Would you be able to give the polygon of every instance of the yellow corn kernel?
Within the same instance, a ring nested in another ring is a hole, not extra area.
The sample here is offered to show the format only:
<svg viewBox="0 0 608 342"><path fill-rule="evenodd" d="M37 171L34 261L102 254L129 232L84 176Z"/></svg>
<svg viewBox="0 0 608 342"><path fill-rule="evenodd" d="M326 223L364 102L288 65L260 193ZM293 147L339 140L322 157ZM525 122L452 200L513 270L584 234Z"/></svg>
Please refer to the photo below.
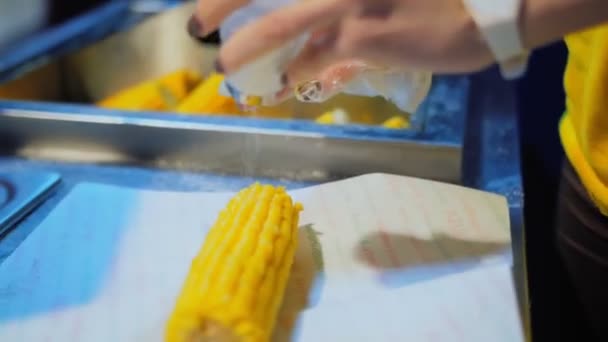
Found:
<svg viewBox="0 0 608 342"><path fill-rule="evenodd" d="M261 106L262 104L262 98L258 96L247 96L245 105L253 107Z"/></svg>
<svg viewBox="0 0 608 342"><path fill-rule="evenodd" d="M347 124L351 122L350 117L348 113L341 109L335 109L337 110L329 111L324 113L315 120L317 123L327 125L337 124L340 125Z"/></svg>
<svg viewBox="0 0 608 342"><path fill-rule="evenodd" d="M406 129L410 127L410 124L408 120L402 116L398 115L390 118L385 121L382 125L383 127L391 129Z"/></svg>
<svg viewBox="0 0 608 342"><path fill-rule="evenodd" d="M221 85L224 78L222 74L213 73L194 89L176 108L176 112L188 114L241 114L241 111L234 99L221 95L219 91Z"/></svg>
<svg viewBox="0 0 608 342"><path fill-rule="evenodd" d="M297 244L299 214L302 209L301 203L294 203L284 188L256 183L238 192L221 212L208 234L198 254L193 260L190 270L166 327L165 338L166 342L209 341L267 342L271 338L279 309L282 303Z"/></svg>
<svg viewBox="0 0 608 342"><path fill-rule="evenodd" d="M177 71L167 74L157 79L141 83L121 91L98 102L98 106L106 108L126 110L168 110L174 108L202 79L199 74L186 70L177 70Z"/></svg>
<svg viewBox="0 0 608 342"><path fill-rule="evenodd" d="M288 106L263 106L261 97L255 96L248 97L246 105L254 109L243 111L232 97L225 96L220 93L220 88L224 79L224 75L213 73L208 77L188 96L182 101L176 109L176 112L186 114L229 115L248 116L268 118L288 118L292 117L292 109Z"/></svg>

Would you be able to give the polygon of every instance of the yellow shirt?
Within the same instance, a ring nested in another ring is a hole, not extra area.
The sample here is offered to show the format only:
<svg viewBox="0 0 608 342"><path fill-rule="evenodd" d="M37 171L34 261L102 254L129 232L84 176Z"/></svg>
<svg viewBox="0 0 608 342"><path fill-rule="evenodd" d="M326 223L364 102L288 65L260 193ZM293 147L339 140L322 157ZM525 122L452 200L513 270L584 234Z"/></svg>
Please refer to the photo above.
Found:
<svg viewBox="0 0 608 342"><path fill-rule="evenodd" d="M604 214L608 216L608 23L566 37L565 41L569 51L569 56L564 79L564 83L566 94L566 112L560 121L560 136L567 156L580 177L583 184L598 207Z"/></svg>

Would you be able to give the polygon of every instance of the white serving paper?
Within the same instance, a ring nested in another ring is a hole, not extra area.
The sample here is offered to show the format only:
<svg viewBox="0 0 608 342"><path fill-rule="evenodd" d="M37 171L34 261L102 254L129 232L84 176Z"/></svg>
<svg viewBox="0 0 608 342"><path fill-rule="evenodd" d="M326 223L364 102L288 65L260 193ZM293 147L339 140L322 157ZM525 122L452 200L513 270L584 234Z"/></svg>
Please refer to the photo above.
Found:
<svg viewBox="0 0 608 342"><path fill-rule="evenodd" d="M303 203L299 246L286 297L276 328L275 341L420 341L515 342L524 341L511 271L510 230L507 202L503 197L457 186L399 176L374 174L292 191L294 199ZM0 341L92 341L162 341L165 324L190 266L218 212L233 194L226 193L182 193L147 191L89 183L78 185L0 267Z"/></svg>

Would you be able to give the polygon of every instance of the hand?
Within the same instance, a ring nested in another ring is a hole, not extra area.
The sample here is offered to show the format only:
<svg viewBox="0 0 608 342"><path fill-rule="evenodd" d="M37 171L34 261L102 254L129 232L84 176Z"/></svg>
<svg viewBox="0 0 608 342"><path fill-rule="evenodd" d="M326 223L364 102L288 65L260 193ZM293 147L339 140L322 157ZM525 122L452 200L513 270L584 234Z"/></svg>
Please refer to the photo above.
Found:
<svg viewBox="0 0 608 342"><path fill-rule="evenodd" d="M275 105L293 97L295 95L298 100L304 102L322 102L341 92L344 87L361 73L372 67L359 60L347 60L347 61L336 63L326 68L315 74L313 78L295 86L293 85L288 85L281 91L274 95L274 99L267 99L266 105ZM190 19L187 26L188 32L195 38L201 38L216 30L223 19L239 7L247 5L247 1L224 1L204 0L197 2L197 10Z"/></svg>
<svg viewBox="0 0 608 342"><path fill-rule="evenodd" d="M316 73L332 65L354 59L373 65L429 71L441 73L455 73L476 71L493 63L493 58L461 0L303 0L277 10L241 28L220 49L218 63L220 71L229 74L271 49L281 45L305 32L311 32L312 37L303 51L285 71L291 85L313 78ZM247 0L199 0L196 17L203 28L203 34L215 29L222 19L238 8L246 4Z"/></svg>
<svg viewBox="0 0 608 342"><path fill-rule="evenodd" d="M270 105L277 104L291 98L294 94L296 99L302 102L313 103L311 102L321 103L342 92L345 87L358 76L365 71L374 68L363 61L355 60L348 60L343 62L333 64L313 74L312 78L294 85L288 85L275 96L274 102L268 103Z"/></svg>

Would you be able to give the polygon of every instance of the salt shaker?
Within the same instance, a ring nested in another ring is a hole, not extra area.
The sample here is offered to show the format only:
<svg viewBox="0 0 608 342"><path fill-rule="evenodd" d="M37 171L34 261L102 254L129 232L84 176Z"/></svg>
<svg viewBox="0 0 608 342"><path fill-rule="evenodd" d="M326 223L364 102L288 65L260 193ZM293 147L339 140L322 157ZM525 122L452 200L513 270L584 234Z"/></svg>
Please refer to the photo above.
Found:
<svg viewBox="0 0 608 342"><path fill-rule="evenodd" d="M282 77L284 68L301 50L308 38L309 34L304 34L299 37L277 49L269 52L251 63L247 64L234 73L226 77L224 85L232 97L241 104L260 104L271 102L275 95L284 88ZM290 4L298 0L253 0L246 6L234 12L221 23L219 31L222 41L228 40L233 33L243 26L260 17L280 7Z"/></svg>

